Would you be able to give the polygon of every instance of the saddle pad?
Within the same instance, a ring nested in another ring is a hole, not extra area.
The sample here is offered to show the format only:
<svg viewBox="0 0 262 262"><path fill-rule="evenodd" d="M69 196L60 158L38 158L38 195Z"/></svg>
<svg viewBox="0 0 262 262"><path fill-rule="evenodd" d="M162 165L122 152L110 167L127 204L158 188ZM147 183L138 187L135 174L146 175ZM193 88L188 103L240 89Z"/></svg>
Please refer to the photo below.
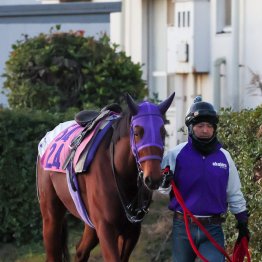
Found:
<svg viewBox="0 0 262 262"><path fill-rule="evenodd" d="M88 141L88 143L85 143L85 139L82 144L81 143L82 148L77 148L73 164L75 173L81 173L87 171L94 157L98 147L99 146L102 139L108 130L112 125L112 121L106 121L101 124L99 128L101 130L97 130L100 132L94 134Z"/></svg>
<svg viewBox="0 0 262 262"><path fill-rule="evenodd" d="M77 124L73 124L58 134L48 146L43 155L41 159L41 163L42 167L46 170L50 170L56 172L61 172L65 173L66 172L62 167L66 159L70 152L70 145L72 141L75 137L79 135L84 128ZM77 163L78 159L85 147L88 143L97 129L100 125L98 124L94 130L86 137L80 145L77 150L77 155L75 156L74 163Z"/></svg>
<svg viewBox="0 0 262 262"><path fill-rule="evenodd" d="M44 154L48 146L53 140L59 134L67 128L73 125L74 124L76 124L76 121L72 120L70 121L68 121L61 123L58 125L52 130L46 133L46 134L41 140L38 145L38 153L41 159Z"/></svg>

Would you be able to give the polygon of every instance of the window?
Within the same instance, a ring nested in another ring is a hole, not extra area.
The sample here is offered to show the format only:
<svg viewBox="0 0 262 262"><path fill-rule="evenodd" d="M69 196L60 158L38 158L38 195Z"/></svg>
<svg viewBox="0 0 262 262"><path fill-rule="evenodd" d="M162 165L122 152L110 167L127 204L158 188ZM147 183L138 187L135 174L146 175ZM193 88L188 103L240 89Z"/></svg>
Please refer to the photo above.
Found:
<svg viewBox="0 0 262 262"><path fill-rule="evenodd" d="M179 28L180 26L181 28L181 12L178 12L178 24L177 22Z"/></svg>
<svg viewBox="0 0 262 262"><path fill-rule="evenodd" d="M178 12L177 13L177 27L190 27L190 11L180 11Z"/></svg>
<svg viewBox="0 0 262 262"><path fill-rule="evenodd" d="M232 15L232 0L218 0L216 1L217 5L216 7L217 21L217 33L224 33L231 32L231 27L232 23L231 19Z"/></svg>
<svg viewBox="0 0 262 262"><path fill-rule="evenodd" d="M225 27L231 27L231 14L232 0L226 0L225 3L225 16L224 20L225 24Z"/></svg>
<svg viewBox="0 0 262 262"><path fill-rule="evenodd" d="M183 22L183 27L185 27L185 23L186 17L185 16L186 12L184 11L182 12Z"/></svg>

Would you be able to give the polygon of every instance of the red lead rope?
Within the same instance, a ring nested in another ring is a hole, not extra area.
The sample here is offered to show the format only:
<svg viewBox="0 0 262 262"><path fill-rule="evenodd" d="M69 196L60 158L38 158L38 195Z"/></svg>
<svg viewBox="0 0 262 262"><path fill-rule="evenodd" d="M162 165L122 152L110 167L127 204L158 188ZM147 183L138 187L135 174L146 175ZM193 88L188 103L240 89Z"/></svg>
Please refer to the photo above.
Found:
<svg viewBox="0 0 262 262"><path fill-rule="evenodd" d="M201 254L196 247L192 238L189 227L188 222L187 216L190 216L192 219L204 233L206 236L215 247L227 258L229 262L232 262L231 258L229 256L226 252L213 238L205 228L197 219L187 208L180 193L176 187L174 181L172 180L171 182L173 191L178 202L182 208L183 209L185 225L186 226L186 230L191 246L198 257L202 259L204 262L208 262L208 260L204 257ZM233 262L236 261L236 262L240 260L233 260Z"/></svg>
<svg viewBox="0 0 262 262"><path fill-rule="evenodd" d="M247 259L247 262L251 262L251 258L248 249L248 241L246 237L243 237L240 242L235 244L233 254L233 262L243 262L246 255Z"/></svg>

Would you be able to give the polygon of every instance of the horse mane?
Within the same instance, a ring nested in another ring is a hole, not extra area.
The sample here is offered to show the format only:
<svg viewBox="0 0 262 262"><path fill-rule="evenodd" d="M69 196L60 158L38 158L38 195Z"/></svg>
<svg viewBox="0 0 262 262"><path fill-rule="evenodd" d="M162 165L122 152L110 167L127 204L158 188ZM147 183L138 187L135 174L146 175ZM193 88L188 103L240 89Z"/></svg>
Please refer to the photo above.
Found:
<svg viewBox="0 0 262 262"><path fill-rule="evenodd" d="M115 144L123 137L127 136L129 134L131 115L129 109L127 109L121 113L120 118L116 120L112 127L113 127L113 132L111 141Z"/></svg>

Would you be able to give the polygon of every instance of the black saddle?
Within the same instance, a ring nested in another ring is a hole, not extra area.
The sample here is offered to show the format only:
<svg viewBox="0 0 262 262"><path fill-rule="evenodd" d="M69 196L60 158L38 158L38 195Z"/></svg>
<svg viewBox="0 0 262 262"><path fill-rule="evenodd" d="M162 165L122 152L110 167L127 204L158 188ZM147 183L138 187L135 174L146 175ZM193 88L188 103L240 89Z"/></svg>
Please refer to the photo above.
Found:
<svg viewBox="0 0 262 262"><path fill-rule="evenodd" d="M89 110L85 110L81 111L75 115L75 120L80 126L85 127L92 124L98 117L99 116L100 116L99 119L100 119L109 112L113 111L113 112L117 113L121 113L122 111L122 109L120 105L116 104L111 104L101 109L100 113L99 111Z"/></svg>
<svg viewBox="0 0 262 262"><path fill-rule="evenodd" d="M115 103L108 105L101 109L101 112L108 110L112 112L119 113L123 112L122 111L122 109L120 105Z"/></svg>
<svg viewBox="0 0 262 262"><path fill-rule="evenodd" d="M95 120L98 116L101 113L97 111L88 110L84 110L79 112L75 115L75 120L80 126L84 127Z"/></svg>

